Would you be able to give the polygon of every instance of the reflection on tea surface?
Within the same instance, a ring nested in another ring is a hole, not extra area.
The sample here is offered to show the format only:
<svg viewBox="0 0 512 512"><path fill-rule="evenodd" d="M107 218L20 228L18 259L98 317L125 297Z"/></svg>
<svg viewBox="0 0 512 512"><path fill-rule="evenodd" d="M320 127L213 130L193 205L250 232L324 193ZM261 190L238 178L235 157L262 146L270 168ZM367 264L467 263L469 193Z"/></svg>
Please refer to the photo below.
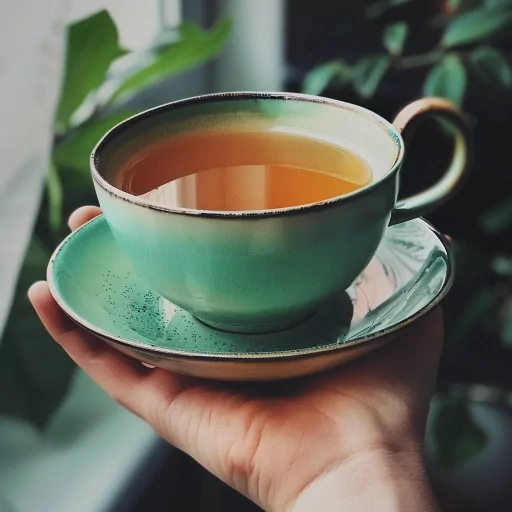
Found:
<svg viewBox="0 0 512 512"><path fill-rule="evenodd" d="M131 158L120 171L117 186L125 191L163 206L222 211L258 210L291 207L318 202L350 193L363 187L371 181L372 176L370 168L362 158L346 149L320 140L289 133L264 131L248 132L218 131L193 133L175 137L146 148Z"/></svg>

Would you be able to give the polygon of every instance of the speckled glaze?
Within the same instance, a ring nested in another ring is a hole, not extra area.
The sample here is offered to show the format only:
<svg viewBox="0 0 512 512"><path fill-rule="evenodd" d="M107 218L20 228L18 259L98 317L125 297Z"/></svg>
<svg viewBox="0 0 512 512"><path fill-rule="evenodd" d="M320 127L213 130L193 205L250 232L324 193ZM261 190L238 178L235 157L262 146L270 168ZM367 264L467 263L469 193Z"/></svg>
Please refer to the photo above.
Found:
<svg viewBox="0 0 512 512"><path fill-rule="evenodd" d="M291 94L231 93L198 97L162 106L134 117L117 126L101 140L92 155L92 173L99 201L118 246L156 293L191 313L205 323L232 332L270 332L288 327L310 316L321 303L345 290L372 258L393 214L399 222L418 215L421 209L417 204L410 213L406 202L395 209L398 186L398 172L404 155L404 146L399 130L383 119L360 107L331 100ZM374 174L374 182L360 191L319 203L275 210L236 212L217 212L178 208L165 208L121 191L115 187L117 172L123 161L135 150L174 134L206 129L211 130L235 130L260 129L293 132L337 143L359 154L369 163ZM425 207L439 201L438 197L419 202ZM464 156L465 144L458 153Z"/></svg>
<svg viewBox="0 0 512 512"><path fill-rule="evenodd" d="M292 328L271 334L235 334L212 329L181 308L158 295L137 273L118 247L105 218L101 215L68 237L55 252L48 267L48 280L52 294L63 310L77 323L105 340L119 350L141 361L170 370L202 377L229 380L266 380L283 379L317 372L357 357L392 339L395 334L439 303L450 287L453 275L450 258L444 239L423 221L418 219L389 228L370 264L348 289L325 303L307 320Z"/></svg>

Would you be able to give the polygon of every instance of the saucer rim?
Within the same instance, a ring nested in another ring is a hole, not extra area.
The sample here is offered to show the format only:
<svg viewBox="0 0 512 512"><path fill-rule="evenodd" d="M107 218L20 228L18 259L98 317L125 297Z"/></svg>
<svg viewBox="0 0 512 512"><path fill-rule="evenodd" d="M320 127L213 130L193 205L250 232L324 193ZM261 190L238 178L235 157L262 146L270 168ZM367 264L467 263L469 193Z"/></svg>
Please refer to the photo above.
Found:
<svg viewBox="0 0 512 512"><path fill-rule="evenodd" d="M108 224L105 215L101 214L86 223L70 234L60 243L51 256L47 268L47 281L51 295L61 309L74 323L107 342L150 354L159 357L200 361L231 362L235 361L249 363L260 362L278 362L318 357L375 343L381 343L385 339L400 332L419 319L425 316L441 303L452 287L455 275L454 264L450 244L445 236L428 221L421 217L415 218L405 222L422 222L439 240L446 251L446 262L447 266L446 275L442 286L436 295L429 303L412 315L393 325L378 331L377 335L371 334L337 345L331 344L293 350L264 352L236 352L228 353L194 352L134 341L110 333L94 325L73 311L61 297L53 278L53 272L54 264L61 250L72 239L78 236L80 232L94 223L104 222Z"/></svg>

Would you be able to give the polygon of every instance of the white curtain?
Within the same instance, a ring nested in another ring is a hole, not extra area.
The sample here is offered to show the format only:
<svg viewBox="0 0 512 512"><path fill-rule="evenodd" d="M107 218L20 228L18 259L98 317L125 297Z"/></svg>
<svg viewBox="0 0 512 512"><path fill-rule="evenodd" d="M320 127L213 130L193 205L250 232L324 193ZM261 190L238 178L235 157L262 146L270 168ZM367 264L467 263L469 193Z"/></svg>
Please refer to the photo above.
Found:
<svg viewBox="0 0 512 512"><path fill-rule="evenodd" d="M3 328L9 310L18 273L32 229L39 202L42 182L47 165L52 133L52 119L60 85L64 42L63 32L69 0L24 0L4 2L0 10L0 238L0 333Z"/></svg>
<svg viewBox="0 0 512 512"><path fill-rule="evenodd" d="M30 238L39 204L51 146L53 116L60 88L65 41L65 27L68 22L91 14L103 8L108 8L120 28L121 44L130 50L146 47L157 34L160 25L159 12L159 0L11 0L0 5L0 254L0 337L4 327L11 303L14 289L25 251ZM179 16L179 0L167 0L167 18Z"/></svg>

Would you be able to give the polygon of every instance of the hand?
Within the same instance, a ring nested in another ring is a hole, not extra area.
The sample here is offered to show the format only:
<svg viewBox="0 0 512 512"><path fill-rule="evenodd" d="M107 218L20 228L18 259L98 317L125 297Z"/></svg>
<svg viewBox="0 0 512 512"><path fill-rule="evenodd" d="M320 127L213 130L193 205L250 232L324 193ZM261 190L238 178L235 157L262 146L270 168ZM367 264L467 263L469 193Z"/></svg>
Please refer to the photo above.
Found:
<svg viewBox="0 0 512 512"><path fill-rule="evenodd" d="M329 510L328 500L342 501L344 510L431 510L435 508L424 473L421 448L429 402L433 390L442 343L442 318L439 310L416 322L390 345L344 367L313 377L291 382L253 385L215 383L148 368L113 349L69 320L53 300L44 281L31 286L29 296L40 318L52 336L84 371L119 403L151 424L163 438L192 456L208 470L265 509L274 511ZM101 213L98 208L84 207L70 217L71 230Z"/></svg>

